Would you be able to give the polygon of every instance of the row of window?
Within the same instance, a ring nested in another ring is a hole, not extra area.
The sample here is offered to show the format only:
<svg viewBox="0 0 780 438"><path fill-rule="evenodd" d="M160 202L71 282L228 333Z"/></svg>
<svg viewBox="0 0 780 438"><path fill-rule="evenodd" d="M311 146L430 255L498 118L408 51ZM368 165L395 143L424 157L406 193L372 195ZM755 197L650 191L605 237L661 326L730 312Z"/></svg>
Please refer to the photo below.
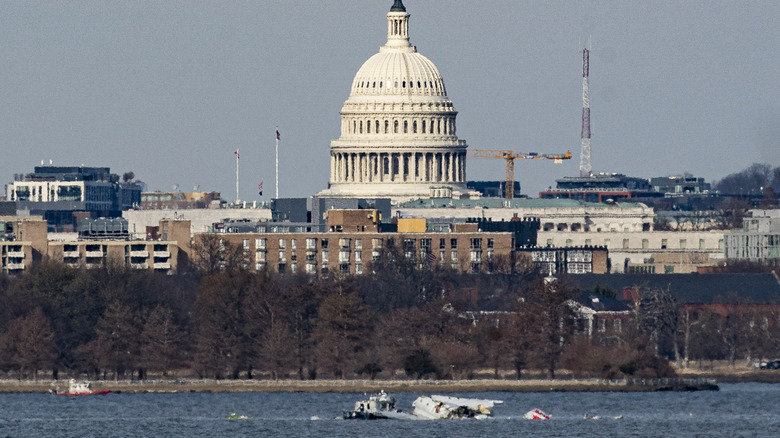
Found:
<svg viewBox="0 0 780 438"><path fill-rule="evenodd" d="M680 239L677 249L688 249L688 239ZM660 249L671 249L668 239L661 239L660 245ZM630 243L630 239L624 238L622 241L621 249L631 249ZM698 249L703 250L707 249L705 239L698 239ZM641 249L650 249L649 239L642 239L641 244ZM565 247L571 247L575 245L573 239L565 239ZM724 240L720 239L718 242L718 249L722 251L724 244ZM592 239L585 239L584 244L586 246L593 246ZM604 239L604 246L610 247L611 243L611 239ZM551 238L547 240L547 246L553 246L555 241Z"/></svg>
<svg viewBox="0 0 780 438"><path fill-rule="evenodd" d="M356 83L356 88L363 89L381 89L385 87L388 89L396 88L405 89L407 88L412 89L416 88L422 90L431 90L435 92L441 92L446 94L443 84L437 81L425 81L415 80L389 81L364 80Z"/></svg>
<svg viewBox="0 0 780 438"><path fill-rule="evenodd" d="M428 120L424 119L419 122L416 120L404 120L401 122L398 120L372 120L360 120L352 120L351 126L347 124L350 129L348 134L355 134L372 133L372 126L374 134L397 134L401 133L406 134L410 133L415 134L419 133L427 134L455 135L455 118L440 119L442 118L432 119Z"/></svg>
<svg viewBox="0 0 780 438"><path fill-rule="evenodd" d="M439 238L439 249L446 249L449 242L449 248L454 249L458 248L458 238ZM423 238L419 240L419 247L429 253L432 246L432 238ZM352 238L338 238L338 245L340 249L346 249L352 248ZM255 239L255 250L267 250L267 238L259 238ZM305 238L306 250L317 250L317 238ZM483 238L479 237L470 239L470 248L474 249L478 249L482 248ZM417 247L417 239L407 238L403 240L404 249ZM379 249L383 248L384 243L384 239L380 238L372 238L372 248ZM287 249L288 238L278 238L278 248L281 250ZM358 250L363 248L363 238L356 238L354 241L354 249ZM487 248L490 249L494 248L494 238L485 239ZM243 249L247 252L250 248L250 239L243 239ZM320 239L320 248L327 249L329 244L328 239ZM290 249L297 250L297 239L289 239Z"/></svg>

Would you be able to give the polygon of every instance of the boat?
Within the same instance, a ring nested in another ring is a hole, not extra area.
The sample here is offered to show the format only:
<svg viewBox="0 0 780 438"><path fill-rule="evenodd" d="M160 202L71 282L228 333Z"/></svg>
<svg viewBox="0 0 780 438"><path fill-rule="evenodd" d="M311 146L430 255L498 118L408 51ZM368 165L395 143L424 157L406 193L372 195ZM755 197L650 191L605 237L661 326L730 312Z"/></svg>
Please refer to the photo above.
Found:
<svg viewBox="0 0 780 438"><path fill-rule="evenodd" d="M110 390L96 390L92 389L90 382L79 382L74 379L70 379L69 383L69 387L67 391L62 392L54 390L51 390L52 394L59 396L77 396L98 395L102 395L110 393Z"/></svg>
<svg viewBox="0 0 780 438"><path fill-rule="evenodd" d="M503 403L501 400L477 399L435 395L429 396L420 396L413 403L413 415L423 419L450 419L463 418L486 419L492 416L492 409L494 405Z"/></svg>
<svg viewBox="0 0 780 438"><path fill-rule="evenodd" d="M395 408L395 398L390 396L381 389L380 393L372 395L365 399L355 402L355 406L354 410L348 411L343 411L343 419L364 419L368 420L379 419L414 419L411 414L403 412Z"/></svg>

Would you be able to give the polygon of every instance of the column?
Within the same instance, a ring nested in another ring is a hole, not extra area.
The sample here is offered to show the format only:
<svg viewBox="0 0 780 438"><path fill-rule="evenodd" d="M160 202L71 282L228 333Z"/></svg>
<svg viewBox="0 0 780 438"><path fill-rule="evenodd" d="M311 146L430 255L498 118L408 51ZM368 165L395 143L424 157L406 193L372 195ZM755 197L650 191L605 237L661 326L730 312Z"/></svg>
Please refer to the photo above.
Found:
<svg viewBox="0 0 780 438"><path fill-rule="evenodd" d="M447 181L451 183L454 179L453 178L453 154L451 153L447 153Z"/></svg>

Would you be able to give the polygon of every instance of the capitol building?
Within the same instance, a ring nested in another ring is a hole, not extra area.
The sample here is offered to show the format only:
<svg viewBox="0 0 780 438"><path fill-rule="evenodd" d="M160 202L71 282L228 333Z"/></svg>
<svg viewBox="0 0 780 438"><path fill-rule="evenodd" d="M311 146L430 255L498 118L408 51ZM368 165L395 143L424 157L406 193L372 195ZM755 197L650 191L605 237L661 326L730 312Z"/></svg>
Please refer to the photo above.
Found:
<svg viewBox="0 0 780 438"><path fill-rule="evenodd" d="M330 178L328 189L318 193L319 197L386 198L396 202L422 198L460 198L479 195L466 189L466 142L456 136L456 120L457 112L449 98L440 72L430 60L418 52L409 39L409 15L401 0L396 0L387 15L387 43L361 66L353 80L350 93L341 110L341 133L339 138L331 142Z"/></svg>

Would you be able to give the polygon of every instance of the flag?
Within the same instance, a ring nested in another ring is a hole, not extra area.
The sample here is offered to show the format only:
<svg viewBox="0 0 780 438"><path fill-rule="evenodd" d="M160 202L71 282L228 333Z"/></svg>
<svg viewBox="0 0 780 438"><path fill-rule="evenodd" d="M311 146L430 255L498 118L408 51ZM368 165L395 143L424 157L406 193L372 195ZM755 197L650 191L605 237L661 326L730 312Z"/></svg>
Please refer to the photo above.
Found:
<svg viewBox="0 0 780 438"><path fill-rule="evenodd" d="M258 188L260 197L261 195L262 197L263 191L263 182L259 183Z"/></svg>
<svg viewBox="0 0 780 438"><path fill-rule="evenodd" d="M276 130L276 140L280 140L280 134L278 130Z"/></svg>
<svg viewBox="0 0 780 438"><path fill-rule="evenodd" d="M237 159L240 159L239 151L238 149L233 153L236 155Z"/></svg>
<svg viewBox="0 0 780 438"><path fill-rule="evenodd" d="M427 262L431 265L433 265L436 261L437 257L436 256L433 252L429 252L427 255Z"/></svg>

